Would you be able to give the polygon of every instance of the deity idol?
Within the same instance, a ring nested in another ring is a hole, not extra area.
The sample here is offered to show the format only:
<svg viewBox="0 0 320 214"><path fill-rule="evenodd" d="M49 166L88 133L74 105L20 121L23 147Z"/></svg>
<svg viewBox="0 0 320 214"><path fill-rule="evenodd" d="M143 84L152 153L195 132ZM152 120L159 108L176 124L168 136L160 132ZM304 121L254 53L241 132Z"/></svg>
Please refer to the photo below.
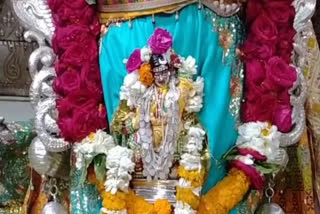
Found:
<svg viewBox="0 0 320 214"><path fill-rule="evenodd" d="M299 141L305 126L304 104L306 93L306 86L301 69L309 70L305 66L314 65L301 52L307 47L311 49L316 44L310 37L307 43L303 35L311 35L304 23L311 17L303 18L307 11L306 4L299 6L301 0L295 0L296 15L292 1L250 0L246 6L247 34L238 13L244 4L239 0L121 0L73 0L13 0L16 11L28 17L34 13L34 18L22 20L39 20L32 26L34 32L27 32L25 38L37 39L40 46L31 57L30 70L34 80L30 95L36 114L34 129L27 129L29 138L23 139L23 145L29 144L28 157L32 170L28 192L24 192L27 182L20 185L9 167L11 162L6 163L0 170L5 176L0 179L0 207L6 202L6 210L19 210L23 213L42 214L54 213L91 214L240 214L263 213L267 212L284 213L285 206L271 202L274 196L274 176L287 166L288 156L284 148ZM0 154L10 153L4 157L15 156L24 163L27 157L15 152L15 138L24 138L21 134L6 136L13 131L3 123L0 136L6 135L5 151L0 146ZM27 167L23 164L15 170L20 171L24 181L28 181ZM302 171L311 176L310 160ZM257 205L261 202L264 189L266 202L257 210ZM309 157L309 153L303 152L304 156ZM11 191L2 194L3 189Z"/></svg>

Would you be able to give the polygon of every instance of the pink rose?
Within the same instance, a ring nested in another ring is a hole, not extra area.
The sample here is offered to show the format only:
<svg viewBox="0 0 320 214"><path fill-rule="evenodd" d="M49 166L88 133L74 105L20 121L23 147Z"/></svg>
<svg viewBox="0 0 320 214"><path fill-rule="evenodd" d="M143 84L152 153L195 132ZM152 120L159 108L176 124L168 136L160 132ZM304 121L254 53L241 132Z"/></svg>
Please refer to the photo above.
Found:
<svg viewBox="0 0 320 214"><path fill-rule="evenodd" d="M246 13L247 21L250 22L251 22L262 12L263 8L263 1L261 0L250 0L250 2L249 0L247 4Z"/></svg>
<svg viewBox="0 0 320 214"><path fill-rule="evenodd" d="M130 56L127 62L126 67L128 72L130 73L140 68L141 64L142 64L141 57L141 53L140 49L136 49Z"/></svg>
<svg viewBox="0 0 320 214"><path fill-rule="evenodd" d="M270 83L270 84L274 84L275 87L279 87L280 89L284 88L288 89L292 87L293 83L295 82L297 78L297 74L295 68L294 68L290 66L282 59L276 56L269 59L269 60L266 66L266 77L267 75L266 81Z"/></svg>
<svg viewBox="0 0 320 214"><path fill-rule="evenodd" d="M172 35L166 30L161 28L157 28L154 33L150 38L148 41L148 43L151 49L153 54L162 54L167 52L172 46Z"/></svg>
<svg viewBox="0 0 320 214"><path fill-rule="evenodd" d="M249 37L245 42L242 48L243 53L244 52L246 60L247 59L258 59L267 60L275 54L275 44L267 44L259 39L257 39L252 36L250 37L249 35Z"/></svg>
<svg viewBox="0 0 320 214"><path fill-rule="evenodd" d="M283 26L292 26L294 17L295 15L295 11L293 7L289 2L285 1L270 1L266 3L266 10L268 14L268 15L271 19L273 21L278 25Z"/></svg>
<svg viewBox="0 0 320 214"><path fill-rule="evenodd" d="M265 178L258 170L251 166L247 165L240 161L236 160L234 161L232 161L231 165L236 168L244 172L249 178L251 182L252 187L258 190L262 190L265 184Z"/></svg>
<svg viewBox="0 0 320 214"><path fill-rule="evenodd" d="M54 91L58 94L62 96L65 96L69 94L70 92L78 90L80 87L80 77L78 73L79 72L64 72L63 74L55 79L53 86Z"/></svg>
<svg viewBox="0 0 320 214"><path fill-rule="evenodd" d="M251 27L251 31L255 37L263 43L274 43L276 40L278 35L278 31L276 26L274 22L269 18L267 14L263 13L261 13L255 20L252 25Z"/></svg>
<svg viewBox="0 0 320 214"><path fill-rule="evenodd" d="M264 80L265 76L265 66L263 61L252 59L254 60L247 60L245 66L246 64L246 82L248 82L248 81L258 85Z"/></svg>
<svg viewBox="0 0 320 214"><path fill-rule="evenodd" d="M61 54L68 48L72 45L76 45L77 43L81 43L86 42L86 40L90 40L96 39L90 33L87 27L83 26L73 25L65 27L59 28L58 27L53 38L52 42L53 48L56 54L60 55Z"/></svg>
<svg viewBox="0 0 320 214"><path fill-rule="evenodd" d="M275 109L275 111L273 117L273 124L277 126L279 130L280 131L286 133L292 130L292 108L290 104L279 104Z"/></svg>

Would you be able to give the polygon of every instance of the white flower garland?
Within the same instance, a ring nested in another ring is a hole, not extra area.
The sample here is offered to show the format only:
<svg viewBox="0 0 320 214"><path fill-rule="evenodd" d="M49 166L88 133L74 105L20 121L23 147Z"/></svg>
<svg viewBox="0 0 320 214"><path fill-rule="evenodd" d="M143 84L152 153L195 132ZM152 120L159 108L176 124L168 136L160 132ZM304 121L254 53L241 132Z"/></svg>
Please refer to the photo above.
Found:
<svg viewBox="0 0 320 214"><path fill-rule="evenodd" d="M267 158L267 163L272 163L276 162L279 155L280 147L280 132L278 132L277 127L273 125L272 126L266 122L251 122L241 125L238 129L239 135L236 144L239 148L248 148L256 151L263 155ZM252 164L250 158L245 158L245 159L238 157L237 159L241 161L250 165Z"/></svg>
<svg viewBox="0 0 320 214"><path fill-rule="evenodd" d="M129 183L131 179L131 174L134 170L134 164L132 160L133 156L133 151L127 148L119 146L117 146L111 149L110 149L108 153L106 162L108 171L107 172L107 179L106 177L105 187L106 191L111 193L112 194L116 194L118 190L120 190L124 192L128 192Z"/></svg>
<svg viewBox="0 0 320 214"><path fill-rule="evenodd" d="M107 155L108 151L115 146L114 142L112 137L102 130L99 130L94 133L91 134L85 138L80 142L74 144L73 149L75 153L76 157L76 162L75 164L77 169L81 169L89 165L94 158L96 156L99 154L103 154Z"/></svg>
<svg viewBox="0 0 320 214"><path fill-rule="evenodd" d="M188 142L186 146L187 153L183 154L180 161L180 165L184 167L185 170L194 171L192 170L197 170L200 172L202 167L201 166L201 156L200 152L202 151L203 146L203 142L205 138L205 132L202 128L198 127L190 127L188 131ZM191 208L190 205L185 203L181 201L177 201L174 212L176 214L196 214L196 211ZM181 188L191 188L191 181L189 181L183 178L180 178L179 181L178 186ZM192 192L198 197L200 197L200 193L202 188L201 186L196 188L192 188Z"/></svg>

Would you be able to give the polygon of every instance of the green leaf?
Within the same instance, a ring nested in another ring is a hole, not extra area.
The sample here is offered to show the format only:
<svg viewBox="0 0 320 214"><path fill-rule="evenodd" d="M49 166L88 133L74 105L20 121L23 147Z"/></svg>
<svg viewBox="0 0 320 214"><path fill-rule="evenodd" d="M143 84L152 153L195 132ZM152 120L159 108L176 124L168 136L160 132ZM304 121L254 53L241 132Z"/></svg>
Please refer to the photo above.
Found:
<svg viewBox="0 0 320 214"><path fill-rule="evenodd" d="M279 170L280 168L280 166L276 164L268 163L258 163L254 166L256 166L256 168L264 174L270 174L275 172Z"/></svg>
<svg viewBox="0 0 320 214"><path fill-rule="evenodd" d="M91 5L95 5L96 4L96 0L86 0L87 4Z"/></svg>
<svg viewBox="0 0 320 214"><path fill-rule="evenodd" d="M94 168L95 174L97 178L100 182L103 182L105 180L106 172L106 156L102 154L101 154L97 156L96 156L94 160Z"/></svg>

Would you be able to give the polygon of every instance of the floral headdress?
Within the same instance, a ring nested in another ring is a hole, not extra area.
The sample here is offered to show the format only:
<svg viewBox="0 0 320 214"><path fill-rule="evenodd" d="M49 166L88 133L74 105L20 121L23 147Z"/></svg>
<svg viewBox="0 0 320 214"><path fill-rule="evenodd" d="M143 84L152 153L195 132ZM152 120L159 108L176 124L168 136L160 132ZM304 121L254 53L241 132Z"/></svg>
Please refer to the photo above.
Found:
<svg viewBox="0 0 320 214"><path fill-rule="evenodd" d="M139 80L142 84L148 87L151 86L154 80L150 62L152 55L161 55L165 58L169 65L169 69L172 71L178 70L178 74L189 78L196 73L196 68L195 59L190 56L186 59L176 54L172 48L173 43L173 39L171 34L166 30L158 27L148 41L148 46L144 47L140 49L135 49L129 58L126 64L127 73L138 72L140 76Z"/></svg>

